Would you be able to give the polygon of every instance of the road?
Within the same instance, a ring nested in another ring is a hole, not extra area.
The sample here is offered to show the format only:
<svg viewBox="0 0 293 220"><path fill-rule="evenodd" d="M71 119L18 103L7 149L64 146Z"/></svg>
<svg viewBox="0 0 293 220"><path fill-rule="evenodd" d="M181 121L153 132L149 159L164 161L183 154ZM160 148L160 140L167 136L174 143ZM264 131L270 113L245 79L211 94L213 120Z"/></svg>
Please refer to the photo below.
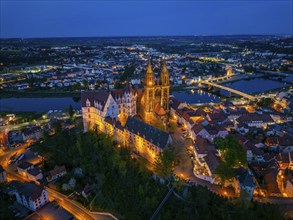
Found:
<svg viewBox="0 0 293 220"><path fill-rule="evenodd" d="M206 187L211 191L219 195L226 197L235 197L235 193L233 189L230 187L223 187L219 185L215 184L211 184L211 183L205 180L199 178L194 175L193 171L193 167L192 160L188 154L187 149L193 144L191 139L184 139L182 136L182 132L178 127L172 136L172 137L176 146L177 151L175 153L176 157L180 160L179 166L176 166L174 172L175 175L184 180L189 180L190 184L195 185L199 185L205 187Z"/></svg>
<svg viewBox="0 0 293 220"><path fill-rule="evenodd" d="M89 219L98 220L109 220L118 219L109 213L97 212L92 213L88 210L85 208L80 204L74 201L67 198L67 196L47 187L44 188L48 191L48 195L50 199L50 201L54 200L58 202L60 206L75 216L75 218L83 220L91 220ZM18 155L22 153L26 154L34 154L25 149L26 145L24 144L23 146L19 148L9 152L3 153L0 157L1 164L6 171L8 180L10 181L13 180L17 180L23 182L27 181L29 180L25 177L19 174L15 171L16 169L16 164L8 165L8 161L11 156L12 156L16 151ZM34 158L30 158L30 156L26 156L25 158L26 162L28 159L30 162L35 161L33 164L37 163Z"/></svg>

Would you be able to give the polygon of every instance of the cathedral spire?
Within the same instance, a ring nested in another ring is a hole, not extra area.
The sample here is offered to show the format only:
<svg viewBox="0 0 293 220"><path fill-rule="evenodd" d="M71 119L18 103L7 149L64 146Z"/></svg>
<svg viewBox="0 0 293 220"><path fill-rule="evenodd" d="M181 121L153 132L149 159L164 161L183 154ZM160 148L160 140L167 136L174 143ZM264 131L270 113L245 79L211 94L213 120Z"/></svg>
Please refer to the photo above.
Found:
<svg viewBox="0 0 293 220"><path fill-rule="evenodd" d="M162 71L160 75L160 78L162 85L169 85L169 73L166 66L166 62L165 59L163 60Z"/></svg>
<svg viewBox="0 0 293 220"><path fill-rule="evenodd" d="M147 73L153 73L151 62L151 58L148 58L148 64L147 69Z"/></svg>
<svg viewBox="0 0 293 220"><path fill-rule="evenodd" d="M155 79L154 74L152 69L151 60L149 57L148 63L147 70L145 78L145 82L146 86L151 86L151 87L155 85Z"/></svg>

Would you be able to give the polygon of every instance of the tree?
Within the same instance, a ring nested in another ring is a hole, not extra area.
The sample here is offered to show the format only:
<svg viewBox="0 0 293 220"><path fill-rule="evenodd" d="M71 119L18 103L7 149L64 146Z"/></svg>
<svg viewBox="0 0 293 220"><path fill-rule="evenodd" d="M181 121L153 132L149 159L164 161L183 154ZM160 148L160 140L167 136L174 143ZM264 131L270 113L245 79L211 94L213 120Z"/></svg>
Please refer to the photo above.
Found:
<svg viewBox="0 0 293 220"><path fill-rule="evenodd" d="M173 152L169 149L159 154L159 155L156 159L154 165L155 171L157 175L163 178L167 178L170 177L173 172L174 168L174 156Z"/></svg>
<svg viewBox="0 0 293 220"><path fill-rule="evenodd" d="M219 175L218 176L221 178L222 183L223 182L227 180L231 180L234 176L235 178L235 169L234 169L230 167L228 167L226 163L223 163L221 164L215 169L214 173Z"/></svg>
<svg viewBox="0 0 293 220"><path fill-rule="evenodd" d="M54 122L52 125L53 129L54 129L55 133L58 133L62 131L62 125L60 121L56 121L58 122Z"/></svg>
<svg viewBox="0 0 293 220"><path fill-rule="evenodd" d="M243 147L237 140L233 135L229 135L224 138L216 138L214 142L216 146L220 152L222 161L229 167L236 168L241 167L239 166L247 167L247 162L246 153Z"/></svg>
<svg viewBox="0 0 293 220"><path fill-rule="evenodd" d="M273 105L274 104L274 100L271 98L262 98L261 100L257 102L257 105L260 107L264 107L262 106L266 107L269 107Z"/></svg>
<svg viewBox="0 0 293 220"><path fill-rule="evenodd" d="M74 114L74 111L72 106L71 103L68 109L68 111L70 118L72 118Z"/></svg>
<svg viewBox="0 0 293 220"><path fill-rule="evenodd" d="M221 179L223 181L232 179L235 175L235 168L243 167L247 167L247 162L246 153L243 147L237 140L234 136L230 135L229 135L224 138L216 138L214 142L220 153L221 157L221 165L216 169L215 173L217 173Z"/></svg>

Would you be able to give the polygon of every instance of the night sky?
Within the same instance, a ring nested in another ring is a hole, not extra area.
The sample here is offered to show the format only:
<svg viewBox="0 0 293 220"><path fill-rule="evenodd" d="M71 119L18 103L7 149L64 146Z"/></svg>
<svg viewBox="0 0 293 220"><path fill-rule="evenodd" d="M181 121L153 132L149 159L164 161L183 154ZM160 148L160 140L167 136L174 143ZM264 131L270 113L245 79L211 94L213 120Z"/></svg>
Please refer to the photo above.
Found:
<svg viewBox="0 0 293 220"><path fill-rule="evenodd" d="M20 37L24 38L29 37L65 37L110 36L187 35L219 35L242 34L293 34L293 26L292 22L293 6L292 0L284 1L280 0L270 1L261 0L231 1L163 1L71 1L63 0L47 1L41 0L25 1L1 0L1 38Z"/></svg>

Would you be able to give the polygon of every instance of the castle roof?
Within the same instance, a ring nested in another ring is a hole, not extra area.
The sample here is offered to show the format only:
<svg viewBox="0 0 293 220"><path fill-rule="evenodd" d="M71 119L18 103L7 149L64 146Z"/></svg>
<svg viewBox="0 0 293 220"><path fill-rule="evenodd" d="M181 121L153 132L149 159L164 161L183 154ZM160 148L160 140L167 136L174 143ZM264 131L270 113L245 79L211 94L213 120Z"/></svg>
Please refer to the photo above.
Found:
<svg viewBox="0 0 293 220"><path fill-rule="evenodd" d="M128 117L127 121L125 125L125 129L145 139L149 142L163 149L166 147L169 141L170 136L169 134L150 125L133 117Z"/></svg>
<svg viewBox="0 0 293 220"><path fill-rule="evenodd" d="M110 93L105 90L99 90L95 91L85 91L81 93L81 97L82 107L87 107L86 103L88 99L92 108L94 106L94 102L97 102L103 106L104 106L108 98L109 94Z"/></svg>

